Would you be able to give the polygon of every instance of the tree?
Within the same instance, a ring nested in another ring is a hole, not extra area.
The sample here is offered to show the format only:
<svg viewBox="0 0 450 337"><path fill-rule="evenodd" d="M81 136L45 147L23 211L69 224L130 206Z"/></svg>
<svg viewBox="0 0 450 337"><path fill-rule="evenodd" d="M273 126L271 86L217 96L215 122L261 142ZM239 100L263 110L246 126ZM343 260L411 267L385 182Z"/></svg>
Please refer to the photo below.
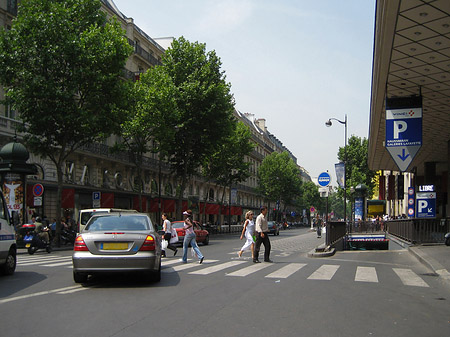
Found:
<svg viewBox="0 0 450 337"><path fill-rule="evenodd" d="M103 139L118 129L123 116L117 107L122 103L123 83L120 77L127 58L132 51L119 24L114 21L107 21L105 14L100 11L101 3L96 0L22 0L17 15L10 30L0 30L0 82L5 86L7 99L18 111L23 124L19 131L24 132L24 140L31 152L50 159L56 167L58 184L57 200L58 224L61 207L61 199L63 179L63 166L66 160L72 153L85 144ZM56 226L58 240L61 226Z"/></svg>
<svg viewBox="0 0 450 337"><path fill-rule="evenodd" d="M175 97L176 90L170 78L162 70L161 66L157 66L150 69L135 82L130 86L128 94L127 117L125 121L121 124L121 133L122 141L115 146L115 150L126 150L130 155L130 160L136 167L138 183L137 186L139 194L139 208L141 207L142 189L143 185L142 180L142 175L143 159L145 154L151 152L159 152L159 159L163 160L164 154L167 153L167 145L174 136L178 119Z"/></svg>
<svg viewBox="0 0 450 337"><path fill-rule="evenodd" d="M260 193L265 196L268 201L274 200L278 200L286 205L292 201L293 199L301 194L301 182L299 169L286 150L282 153L275 152L264 158L258 171L258 178Z"/></svg>
<svg viewBox="0 0 450 337"><path fill-rule="evenodd" d="M224 73L221 69L221 61L214 51L206 52L206 45L197 42L193 43L181 37L174 40L163 56L162 61L163 70L168 74L177 90L175 98L179 114L179 121L174 140L168 144L168 158L174 172L179 179L177 209L177 216L181 218L181 207L182 197L191 176L198 174L199 169L206 158L214 154L217 149L232 132L235 121L233 116L234 100L230 90L231 85L227 83Z"/></svg>
<svg viewBox="0 0 450 337"><path fill-rule="evenodd" d="M224 197L226 187L230 187L234 184L244 181L250 176L249 170L250 166L250 162L245 162L244 157L252 151L254 147L250 141L251 137L251 131L243 122L236 122L234 126L233 133L226 137L211 156L207 157L205 162L202 167L203 175L207 178L208 182L215 180L217 184L223 186L222 204Z"/></svg>
<svg viewBox="0 0 450 337"><path fill-rule="evenodd" d="M374 192L375 184L374 179L376 172L369 169L367 160L368 156L368 139L352 135L349 139L347 147L346 183L347 189L347 195L350 195L349 191L351 187L355 187L359 184L363 184L367 185L368 189L367 197L370 199ZM340 147L338 151L338 160L345 162L345 147ZM342 192L339 192L341 196Z"/></svg>
<svg viewBox="0 0 450 337"><path fill-rule="evenodd" d="M311 207L313 207L319 211L317 212L321 212L325 211L325 202L324 198L321 198L318 190L318 186L312 182L308 181L308 182L303 183L301 187L302 205L308 209Z"/></svg>

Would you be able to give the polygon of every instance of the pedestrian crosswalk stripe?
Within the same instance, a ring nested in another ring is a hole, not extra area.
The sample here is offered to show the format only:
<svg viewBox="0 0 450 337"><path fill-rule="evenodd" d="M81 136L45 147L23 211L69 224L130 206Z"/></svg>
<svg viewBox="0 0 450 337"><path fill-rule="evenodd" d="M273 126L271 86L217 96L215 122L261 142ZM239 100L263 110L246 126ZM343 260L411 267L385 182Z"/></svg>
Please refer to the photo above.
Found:
<svg viewBox="0 0 450 337"><path fill-rule="evenodd" d="M308 279L315 280L331 280L334 275L339 268L341 266L337 265L322 265L322 266L318 268L315 272L308 277Z"/></svg>
<svg viewBox="0 0 450 337"><path fill-rule="evenodd" d="M248 263L245 261L239 261L235 260L228 262L224 263L214 266L209 267L195 271L188 273L190 274L201 275L205 275L209 274L226 269L244 263Z"/></svg>
<svg viewBox="0 0 450 337"><path fill-rule="evenodd" d="M364 282L372 282L377 283L378 279L375 267L366 267L358 266L356 271L355 280L355 281Z"/></svg>
<svg viewBox="0 0 450 337"><path fill-rule="evenodd" d="M231 273L228 273L227 276L237 276L244 277L270 266L270 264L266 263L263 263L259 264L254 264L245 268L243 268Z"/></svg>
<svg viewBox="0 0 450 337"><path fill-rule="evenodd" d="M161 272L166 273L171 273L185 270L200 266L198 263L184 263L179 265L167 268L168 269L162 269ZM206 262L207 261L204 262L205 264L217 262L219 260L209 260ZM177 261L180 263L182 262Z"/></svg>
<svg viewBox="0 0 450 337"><path fill-rule="evenodd" d="M45 264L49 263L62 261L71 260L72 257L70 255L69 257L51 258L48 259L34 260L31 262L18 262L17 265L22 266L28 266L41 264Z"/></svg>
<svg viewBox="0 0 450 337"><path fill-rule="evenodd" d="M398 276L401 280L404 285L410 286L429 287L429 285L421 278L414 273L411 269L393 268L393 270Z"/></svg>
<svg viewBox="0 0 450 337"><path fill-rule="evenodd" d="M72 261L65 261L67 262L61 262L57 263L45 264L41 266L48 267L53 267L67 265L72 265Z"/></svg>
<svg viewBox="0 0 450 337"><path fill-rule="evenodd" d="M305 266L307 265L303 263L291 263L274 272L264 277L269 278L287 278Z"/></svg>

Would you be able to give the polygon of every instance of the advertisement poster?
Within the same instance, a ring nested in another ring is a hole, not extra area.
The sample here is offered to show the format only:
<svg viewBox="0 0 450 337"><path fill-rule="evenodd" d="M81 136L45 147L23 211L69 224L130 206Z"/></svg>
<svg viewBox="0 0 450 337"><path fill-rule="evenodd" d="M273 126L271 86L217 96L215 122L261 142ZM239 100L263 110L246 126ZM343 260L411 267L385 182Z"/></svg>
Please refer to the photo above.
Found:
<svg viewBox="0 0 450 337"><path fill-rule="evenodd" d="M3 185L3 190L4 196L11 216L11 211L17 211L22 215L22 211L24 202L24 187L19 174L14 174L8 173L10 174L6 174Z"/></svg>
<svg viewBox="0 0 450 337"><path fill-rule="evenodd" d="M363 218L363 206L364 202L363 198L359 197L357 198L355 198L355 204L354 202L355 212L355 220L362 220Z"/></svg>

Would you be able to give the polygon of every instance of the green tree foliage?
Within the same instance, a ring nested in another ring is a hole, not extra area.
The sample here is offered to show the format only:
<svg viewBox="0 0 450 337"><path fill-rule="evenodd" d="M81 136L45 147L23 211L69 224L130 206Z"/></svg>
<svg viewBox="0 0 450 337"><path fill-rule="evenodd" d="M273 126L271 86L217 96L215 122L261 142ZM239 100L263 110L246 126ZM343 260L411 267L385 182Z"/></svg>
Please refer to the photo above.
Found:
<svg viewBox="0 0 450 337"><path fill-rule="evenodd" d="M118 106L122 102L123 84L119 77L132 50L118 22L108 22L104 13L100 11L101 3L97 0L22 0L19 6L18 14L10 30L0 29L0 80L6 89L8 102L18 110L23 124L20 130L25 134L24 138L29 149L34 153L48 158L56 165L58 181L57 209L60 209L63 175L63 165L68 156L81 146L105 138L117 129L122 117Z"/></svg>
<svg viewBox="0 0 450 337"><path fill-rule="evenodd" d="M325 199L320 197L320 194L318 190L318 186L312 182L309 181L302 184L301 189L301 204L308 210L313 207L320 212L325 212Z"/></svg>
<svg viewBox="0 0 450 337"><path fill-rule="evenodd" d="M202 167L203 175L207 177L208 181L215 180L218 184L223 186L225 192L225 187L229 187L232 185L246 180L250 175L249 169L250 163L244 161L244 157L252 151L254 147L250 141L251 139L251 133L249 128L242 122L237 122L234 126L233 133L226 137L222 143L217 148L215 153L211 156L206 158L204 165Z"/></svg>
<svg viewBox="0 0 450 337"><path fill-rule="evenodd" d="M170 144L175 134L176 126L178 122L178 117L175 99L176 90L171 80L159 65L148 70L146 73L141 75L140 80L130 84L127 97L128 101L127 108L127 118L121 125L121 131L122 141L115 146L115 150L126 150L130 155L130 160L135 164L137 172L137 176L140 183L137 186L142 193L142 169L144 154L151 152L159 152L161 161L167 151L167 144Z"/></svg>
<svg viewBox="0 0 450 337"><path fill-rule="evenodd" d="M374 178L377 171L373 171L368 168L368 139L352 135L349 139L347 146L347 155L346 176L347 196L350 196L350 187L355 187L359 184L365 184L368 188L368 199L372 198L375 186ZM345 148L340 146L338 153L338 160L345 162ZM341 196L343 192L339 192Z"/></svg>
<svg viewBox="0 0 450 337"><path fill-rule="evenodd" d="M232 134L235 121L233 116L234 100L224 74L221 70L221 61L214 51L206 52L206 45L197 42L192 43L184 38L175 39L164 55L162 61L163 70L171 79L177 90L175 98L179 115L179 121L174 140L168 144L168 157L174 171L179 180L177 211L181 217L181 199L190 177L198 173L199 169L208 157L214 154L222 143Z"/></svg>
<svg viewBox="0 0 450 337"><path fill-rule="evenodd" d="M258 171L259 188L262 195L269 201L281 200L286 205L290 204L295 199L301 195L301 182L299 169L286 150L285 152L281 153L274 152L265 158L264 159Z"/></svg>

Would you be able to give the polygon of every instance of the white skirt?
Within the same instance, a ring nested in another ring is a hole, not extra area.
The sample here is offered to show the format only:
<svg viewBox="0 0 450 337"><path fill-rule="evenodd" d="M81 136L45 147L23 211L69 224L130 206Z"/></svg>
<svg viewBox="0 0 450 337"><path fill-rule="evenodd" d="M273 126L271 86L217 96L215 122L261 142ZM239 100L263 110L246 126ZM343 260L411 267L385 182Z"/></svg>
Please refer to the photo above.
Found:
<svg viewBox="0 0 450 337"><path fill-rule="evenodd" d="M241 251L249 250L251 246L252 243L254 243L252 235L248 232L250 231L246 231L245 234L246 241L241 249Z"/></svg>

